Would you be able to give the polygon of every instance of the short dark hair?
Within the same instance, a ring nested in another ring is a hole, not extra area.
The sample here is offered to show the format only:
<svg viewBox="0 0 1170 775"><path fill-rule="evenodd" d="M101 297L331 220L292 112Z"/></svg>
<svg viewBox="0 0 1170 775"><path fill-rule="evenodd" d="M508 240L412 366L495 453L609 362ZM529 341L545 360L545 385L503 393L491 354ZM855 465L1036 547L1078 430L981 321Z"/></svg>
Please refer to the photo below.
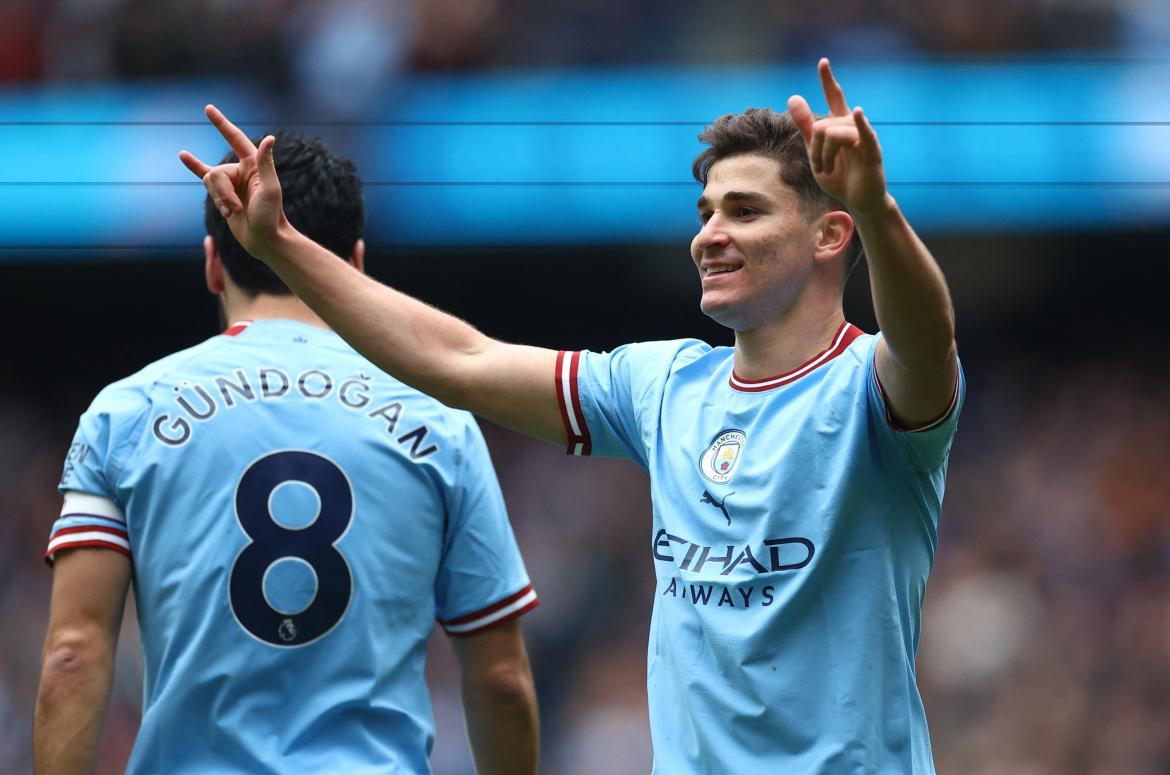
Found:
<svg viewBox="0 0 1170 775"><path fill-rule="evenodd" d="M697 155L692 166L692 173L697 182L705 186L712 166L717 162L730 157L747 154L758 154L775 160L779 163L781 181L795 191L809 213L819 214L823 212L847 209L841 201L826 193L816 181L801 132L788 112L779 113L769 108L749 108L738 114L725 114L704 129L697 139L709 146ZM845 255L845 279L849 276L863 254L860 238L855 229Z"/></svg>
<svg viewBox="0 0 1170 775"><path fill-rule="evenodd" d="M296 133L277 131L273 154L282 189L284 210L290 223L299 231L341 257L348 258L363 231L365 215L361 181L352 162L334 155L319 137L308 139ZM207 233L212 237L231 280L250 296L261 294L290 295L291 291L267 265L248 254L235 238L209 196L205 201L204 220ZM236 154L230 152L221 163L238 162Z"/></svg>

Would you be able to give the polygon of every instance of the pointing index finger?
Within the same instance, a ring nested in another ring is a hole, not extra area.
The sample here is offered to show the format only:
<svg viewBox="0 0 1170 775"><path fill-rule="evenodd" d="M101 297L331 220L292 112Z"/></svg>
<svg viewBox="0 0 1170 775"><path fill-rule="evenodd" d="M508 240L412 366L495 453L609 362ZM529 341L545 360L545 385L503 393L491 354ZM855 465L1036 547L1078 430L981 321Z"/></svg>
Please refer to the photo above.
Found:
<svg viewBox="0 0 1170 775"><path fill-rule="evenodd" d="M257 151L256 147L244 132L236 126L219 110L213 105L208 104L205 108L205 113L209 120L213 124L228 143L239 159L243 159L254 155Z"/></svg>
<svg viewBox="0 0 1170 775"><path fill-rule="evenodd" d="M812 112L804 98L798 95L792 95L787 102L788 111L800 131L806 145L811 143L813 126L815 122Z"/></svg>
<svg viewBox="0 0 1170 775"><path fill-rule="evenodd" d="M179 159L193 174L202 179L212 168L200 160L186 149L179 152Z"/></svg>
<svg viewBox="0 0 1170 775"><path fill-rule="evenodd" d="M818 72L831 116L846 116L850 113L841 87L833 75L828 58L821 58L818 64Z"/></svg>

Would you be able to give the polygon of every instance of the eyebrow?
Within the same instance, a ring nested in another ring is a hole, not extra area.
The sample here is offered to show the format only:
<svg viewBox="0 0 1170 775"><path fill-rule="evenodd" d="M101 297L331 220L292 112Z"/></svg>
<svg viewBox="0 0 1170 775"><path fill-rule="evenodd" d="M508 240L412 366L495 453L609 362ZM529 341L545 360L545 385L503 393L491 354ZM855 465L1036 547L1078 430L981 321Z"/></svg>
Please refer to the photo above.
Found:
<svg viewBox="0 0 1170 775"><path fill-rule="evenodd" d="M725 202L742 202L763 204L769 201L767 196L758 192L727 191L721 199ZM710 200L704 195L697 200L696 208L701 210L705 207L710 205Z"/></svg>

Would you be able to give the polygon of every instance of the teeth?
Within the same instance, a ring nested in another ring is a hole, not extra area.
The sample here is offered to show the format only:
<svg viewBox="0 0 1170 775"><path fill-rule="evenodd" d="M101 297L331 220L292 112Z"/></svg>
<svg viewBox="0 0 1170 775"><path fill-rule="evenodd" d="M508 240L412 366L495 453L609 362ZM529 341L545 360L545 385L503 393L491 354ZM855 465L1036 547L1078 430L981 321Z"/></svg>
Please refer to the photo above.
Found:
<svg viewBox="0 0 1170 775"><path fill-rule="evenodd" d="M726 267L718 268L720 267L709 267L706 272L706 276L734 271L733 269Z"/></svg>

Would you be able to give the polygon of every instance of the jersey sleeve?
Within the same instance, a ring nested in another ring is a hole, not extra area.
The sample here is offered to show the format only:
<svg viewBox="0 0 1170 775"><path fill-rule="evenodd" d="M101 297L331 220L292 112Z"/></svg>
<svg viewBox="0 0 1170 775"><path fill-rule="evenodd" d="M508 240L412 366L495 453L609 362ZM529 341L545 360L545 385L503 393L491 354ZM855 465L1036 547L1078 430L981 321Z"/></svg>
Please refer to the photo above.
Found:
<svg viewBox="0 0 1170 775"><path fill-rule="evenodd" d="M484 439L473 419L468 416L460 452L461 458L444 535L443 555L436 582L436 617L449 636L460 637L475 635L534 609L540 603L525 569L507 514L502 494Z"/></svg>
<svg viewBox="0 0 1170 775"><path fill-rule="evenodd" d="M878 424L903 452L913 469L926 471L937 468L946 461L957 429L958 421L966 393L966 382L961 362L956 361L956 382L951 402L945 412L934 420L919 426L905 428L889 411L887 399L876 370L876 346L881 334L872 338L867 359L867 387L870 410Z"/></svg>
<svg viewBox="0 0 1170 775"><path fill-rule="evenodd" d="M611 352L598 353L587 351L558 353L555 379L558 400L568 440L567 453L571 455L595 455L630 458L646 467L648 452L643 438L647 423L657 417L661 402L661 387L679 350L681 342L652 342L622 345Z"/></svg>
<svg viewBox="0 0 1170 775"><path fill-rule="evenodd" d="M46 561L51 565L57 552L70 548L89 547L107 548L131 556L132 552L122 499L117 483L136 442L147 407L145 399L137 391L107 388L82 416L67 454L58 488L64 497L61 513L52 526L45 554Z"/></svg>

